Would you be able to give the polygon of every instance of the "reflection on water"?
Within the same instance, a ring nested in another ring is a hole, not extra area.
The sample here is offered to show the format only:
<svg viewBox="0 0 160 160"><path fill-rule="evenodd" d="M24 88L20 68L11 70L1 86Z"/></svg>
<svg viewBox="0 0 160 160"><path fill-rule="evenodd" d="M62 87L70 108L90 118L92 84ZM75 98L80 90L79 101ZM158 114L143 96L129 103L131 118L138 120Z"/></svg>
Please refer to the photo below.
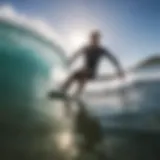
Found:
<svg viewBox="0 0 160 160"><path fill-rule="evenodd" d="M125 90L128 95L124 99L128 102L121 106L124 108L119 109L118 105L121 103L117 103L117 107L115 104L111 105L110 99L114 97L119 99L119 94L116 90L108 94L108 100L106 99L105 103L110 105L109 110L104 104L97 109L102 110L98 116L100 120L103 131L103 143L102 147L103 153L107 153L107 159L115 160L119 159L126 160L143 160L141 159L150 160L158 160L160 157L159 151L160 143L160 101L159 97L160 93L160 84L159 73L156 68L155 70L152 70L152 74L156 75L158 77L150 79L150 75L145 73L146 77L140 78L132 82ZM96 109L94 109L94 115L96 115ZM109 113L106 113L108 109ZM122 89L121 87L118 92Z"/></svg>

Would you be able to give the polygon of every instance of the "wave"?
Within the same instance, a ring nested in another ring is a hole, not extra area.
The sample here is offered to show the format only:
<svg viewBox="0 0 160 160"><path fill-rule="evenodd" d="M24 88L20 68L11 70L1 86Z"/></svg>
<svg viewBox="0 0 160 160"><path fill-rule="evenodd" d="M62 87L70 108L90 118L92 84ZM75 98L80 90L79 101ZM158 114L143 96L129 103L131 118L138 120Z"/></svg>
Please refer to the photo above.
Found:
<svg viewBox="0 0 160 160"><path fill-rule="evenodd" d="M74 141L73 125L70 121L75 119L72 116L68 121L65 115L64 104L62 100L58 102L55 99L51 100L47 97L49 91L53 89L51 85L56 86L54 79L55 75L53 74L57 68L65 66L66 58L65 52L62 46L56 38L55 35L47 25L40 21L34 20L21 16L14 12L12 8L4 6L5 7L0 8L0 77L1 75L0 84L0 130L4 132L0 134L0 140L5 145L1 145L1 159L44 159L51 159L55 158L60 159L65 159L69 156L72 156L73 150L75 148ZM7 150L6 154L2 154Z"/></svg>
<svg viewBox="0 0 160 160"><path fill-rule="evenodd" d="M65 51L63 42L55 31L53 31L53 28L49 27L46 23L40 20L36 19L27 18L26 16L22 15L16 13L11 6L4 6L0 7L0 26L3 27L10 29L13 29L28 35L34 37L36 40L41 41L47 45L54 48L55 51L55 48L60 55L61 53L61 57L64 59L66 56L66 51Z"/></svg>

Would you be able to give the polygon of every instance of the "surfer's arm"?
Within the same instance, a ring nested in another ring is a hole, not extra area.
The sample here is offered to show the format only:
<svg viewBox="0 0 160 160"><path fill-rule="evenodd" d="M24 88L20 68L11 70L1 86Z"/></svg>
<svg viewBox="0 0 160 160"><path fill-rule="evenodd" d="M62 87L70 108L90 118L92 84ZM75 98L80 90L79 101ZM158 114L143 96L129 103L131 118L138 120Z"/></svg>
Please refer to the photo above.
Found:
<svg viewBox="0 0 160 160"><path fill-rule="evenodd" d="M70 58L68 63L70 64L74 63L72 62L74 61L82 54L83 50L84 49L80 49L76 51L71 58Z"/></svg>
<svg viewBox="0 0 160 160"><path fill-rule="evenodd" d="M105 57L111 61L112 63L116 68L118 75L122 77L124 76L124 72L122 67L120 63L117 59L110 51L106 50L104 52Z"/></svg>

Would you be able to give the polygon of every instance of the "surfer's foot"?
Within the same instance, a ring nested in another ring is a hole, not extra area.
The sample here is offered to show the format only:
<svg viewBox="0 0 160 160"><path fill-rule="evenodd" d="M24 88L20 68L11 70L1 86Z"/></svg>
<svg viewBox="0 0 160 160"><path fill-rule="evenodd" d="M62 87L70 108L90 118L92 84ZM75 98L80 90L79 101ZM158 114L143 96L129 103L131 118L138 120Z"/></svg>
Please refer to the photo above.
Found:
<svg viewBox="0 0 160 160"><path fill-rule="evenodd" d="M53 91L52 91L50 92L49 92L48 96L51 98L57 98L57 92Z"/></svg>
<svg viewBox="0 0 160 160"><path fill-rule="evenodd" d="M60 98L64 97L64 93L60 91L56 91L52 90L54 91L49 92L48 96L51 98Z"/></svg>
<svg viewBox="0 0 160 160"><path fill-rule="evenodd" d="M49 92L48 96L51 98L62 98L65 94L66 96L66 92L67 92L65 88L61 88L58 90L53 90L50 92Z"/></svg>

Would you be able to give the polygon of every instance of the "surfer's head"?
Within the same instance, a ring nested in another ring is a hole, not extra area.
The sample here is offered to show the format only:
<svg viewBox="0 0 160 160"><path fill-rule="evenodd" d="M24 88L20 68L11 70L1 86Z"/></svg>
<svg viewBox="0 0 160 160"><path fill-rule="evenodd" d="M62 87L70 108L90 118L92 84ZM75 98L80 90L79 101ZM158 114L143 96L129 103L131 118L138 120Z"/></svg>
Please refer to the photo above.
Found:
<svg viewBox="0 0 160 160"><path fill-rule="evenodd" d="M101 35L100 31L96 30L95 30L91 32L90 35L90 43L93 45L99 45L101 37Z"/></svg>

